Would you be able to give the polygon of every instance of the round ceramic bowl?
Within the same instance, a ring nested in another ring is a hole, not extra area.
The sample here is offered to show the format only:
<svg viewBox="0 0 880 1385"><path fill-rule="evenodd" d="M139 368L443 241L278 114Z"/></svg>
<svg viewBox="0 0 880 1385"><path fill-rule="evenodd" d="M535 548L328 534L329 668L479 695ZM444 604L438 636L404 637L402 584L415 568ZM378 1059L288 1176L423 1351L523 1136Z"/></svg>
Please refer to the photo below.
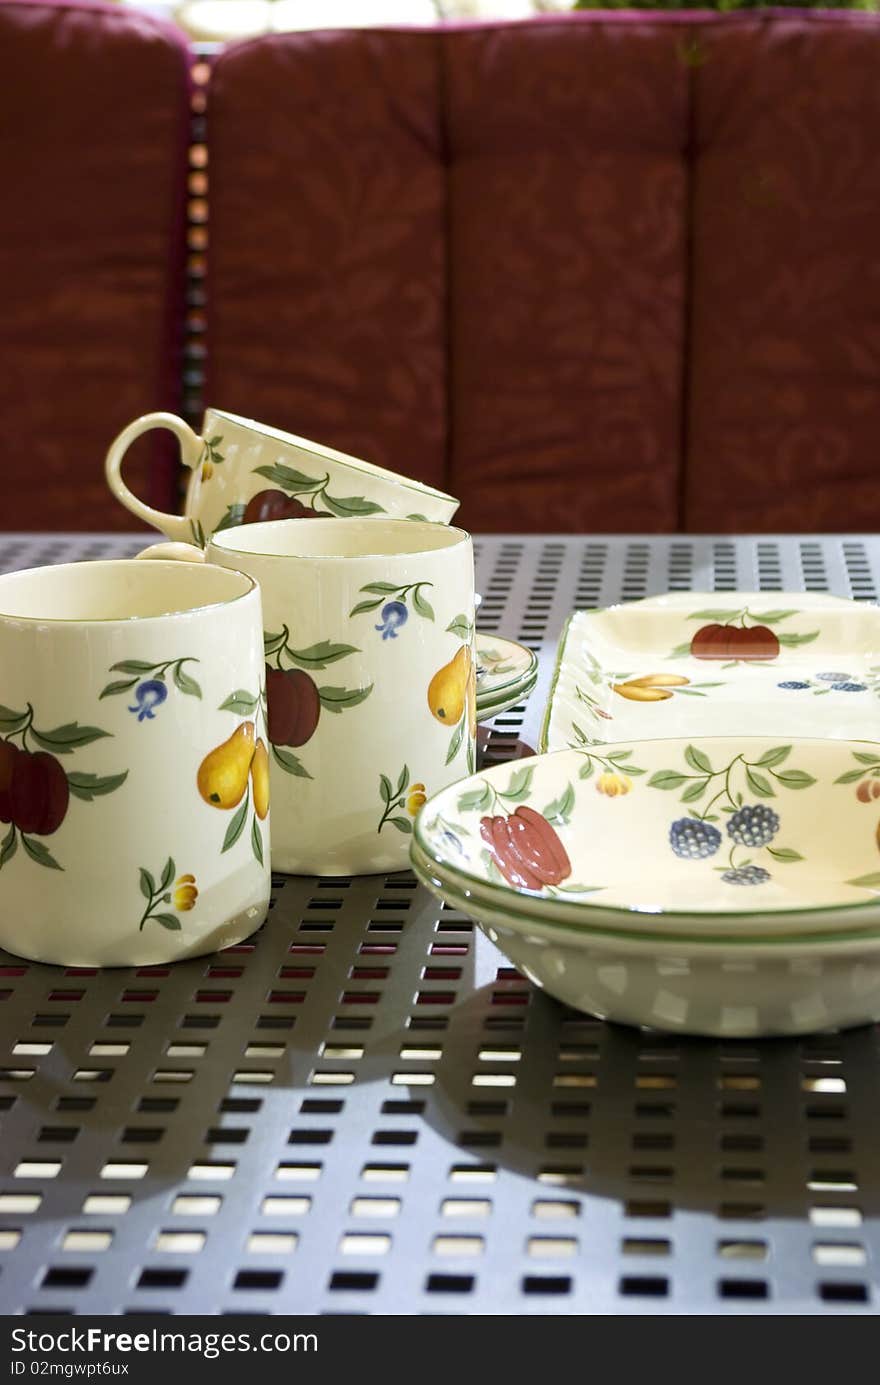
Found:
<svg viewBox="0 0 880 1385"><path fill-rule="evenodd" d="M456 889L498 909L527 910L535 922L663 937L670 934L704 939L818 934L880 927L880 746L867 742L803 740L783 744L763 738L713 738L694 744L679 739L564 750L481 772L444 790L425 805L414 827L418 849Z"/></svg>
<svg viewBox="0 0 880 1385"><path fill-rule="evenodd" d="M804 1034L830 1028L848 1028L880 1019L880 933L768 941L686 938L637 938L620 933L534 922L528 914L458 889L443 880L414 842L411 855L416 875L440 900L472 917L489 938L531 982L571 1007L611 1021L685 1034L732 1038Z"/></svg>

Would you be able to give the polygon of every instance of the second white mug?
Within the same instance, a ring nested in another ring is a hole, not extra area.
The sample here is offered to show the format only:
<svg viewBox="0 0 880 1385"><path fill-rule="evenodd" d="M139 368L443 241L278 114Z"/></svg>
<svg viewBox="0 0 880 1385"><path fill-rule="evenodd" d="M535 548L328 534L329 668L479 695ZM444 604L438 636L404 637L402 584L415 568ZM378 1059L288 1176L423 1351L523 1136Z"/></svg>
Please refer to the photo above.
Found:
<svg viewBox="0 0 880 1385"><path fill-rule="evenodd" d="M273 812L272 865L278 871L319 875L349 875L407 868L412 819L427 797L474 769L475 748L474 572L471 536L446 525L394 520L344 520L327 525L294 519L255 524L215 534L204 554L190 546L158 545L139 556L200 559L242 571L259 581L263 601L270 766Z"/></svg>

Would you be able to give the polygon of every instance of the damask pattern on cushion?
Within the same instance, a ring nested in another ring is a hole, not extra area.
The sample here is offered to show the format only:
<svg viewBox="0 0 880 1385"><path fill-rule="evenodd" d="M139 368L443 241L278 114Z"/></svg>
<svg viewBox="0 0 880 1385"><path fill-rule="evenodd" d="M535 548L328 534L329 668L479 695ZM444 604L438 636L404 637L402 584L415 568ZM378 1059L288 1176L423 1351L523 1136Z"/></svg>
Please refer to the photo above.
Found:
<svg viewBox="0 0 880 1385"><path fill-rule="evenodd" d="M358 31L277 36L232 46L216 61L209 103L211 210L209 262L209 333L208 403L259 419L442 487L446 460L445 245L446 194L441 127L439 48L431 33Z"/></svg>
<svg viewBox="0 0 880 1385"><path fill-rule="evenodd" d="M695 72L695 132L690 402L685 527L695 531L868 530L880 527L880 27L873 16L801 16L705 23L698 32L703 54Z"/></svg>
<svg viewBox="0 0 880 1385"><path fill-rule="evenodd" d="M179 409L183 323L185 177L189 131L189 53L180 34L150 17L119 6L7 2L0 5L0 52L4 57L0 102L0 184L4 193L0 232L0 361L0 417L3 421L3 527L7 529L96 530L131 528L135 522L112 497L104 482L103 459L112 437L132 418L151 409ZM139 445L125 475L152 504L165 508L176 504L177 462L166 435L157 433Z"/></svg>
<svg viewBox="0 0 880 1385"><path fill-rule="evenodd" d="M686 135L688 71L680 26L622 19L577 19L531 26L488 26L447 35L444 44L450 152L450 233L451 489L463 497L462 522L478 530L664 530L677 525L685 294Z"/></svg>

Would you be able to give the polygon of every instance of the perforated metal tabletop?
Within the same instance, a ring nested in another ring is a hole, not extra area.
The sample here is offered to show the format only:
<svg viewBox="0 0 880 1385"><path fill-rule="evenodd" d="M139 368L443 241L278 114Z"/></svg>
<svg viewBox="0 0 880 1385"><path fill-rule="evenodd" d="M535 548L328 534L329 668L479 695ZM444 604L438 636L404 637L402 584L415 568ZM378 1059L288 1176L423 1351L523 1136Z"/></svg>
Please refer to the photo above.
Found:
<svg viewBox="0 0 880 1385"><path fill-rule="evenodd" d="M876 1312L880 1218L880 1060L876 1028L765 1042L688 1040L611 1026L563 1008L523 981L465 916L435 903L408 874L350 880L276 879L269 921L254 939L219 955L167 967L99 972L34 965L0 954L0 1310L4 1313L583 1313ZM542 674L529 706L497 717L485 751L487 761L507 760L535 738L557 635L569 610L672 589L810 589L875 601L880 580L880 541L860 538L498 538L477 542L481 627L518 639L542 653ZM144 545L142 536L6 536L0 540L0 569L127 554Z"/></svg>

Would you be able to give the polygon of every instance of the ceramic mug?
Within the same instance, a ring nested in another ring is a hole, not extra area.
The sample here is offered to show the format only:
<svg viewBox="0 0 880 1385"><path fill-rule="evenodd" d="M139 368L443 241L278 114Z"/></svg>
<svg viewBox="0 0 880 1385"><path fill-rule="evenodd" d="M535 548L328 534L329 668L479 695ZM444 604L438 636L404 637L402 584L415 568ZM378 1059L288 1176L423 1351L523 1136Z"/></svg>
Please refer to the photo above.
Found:
<svg viewBox="0 0 880 1385"><path fill-rule="evenodd" d="M256 583L242 573L163 562L149 565L121 560L53 566L0 575L0 947L37 961L82 966L160 964L224 948L250 935L266 917L270 889L267 751L260 699L263 676L261 599Z"/></svg>
<svg viewBox="0 0 880 1385"><path fill-rule="evenodd" d="M204 555L192 546L156 545L140 557L178 556L240 569L259 581L263 598L269 745L273 807L272 865L282 872L347 876L406 868L413 818L426 797L471 771L475 750L474 572L471 536L454 527L398 520L342 520L330 526L291 519L256 524L215 535Z"/></svg>
<svg viewBox="0 0 880 1385"><path fill-rule="evenodd" d="M213 533L245 523L284 518L328 516L348 518L393 517L448 523L460 502L442 492L327 447L221 410L207 409L200 436L176 415L161 412L148 414L133 421L114 439L104 463L107 481L114 494L127 509L174 540L192 542L203 548ZM191 470L183 517L165 513L140 501L127 487L120 474L125 452L137 437L154 428L168 428L179 440L182 463Z"/></svg>

